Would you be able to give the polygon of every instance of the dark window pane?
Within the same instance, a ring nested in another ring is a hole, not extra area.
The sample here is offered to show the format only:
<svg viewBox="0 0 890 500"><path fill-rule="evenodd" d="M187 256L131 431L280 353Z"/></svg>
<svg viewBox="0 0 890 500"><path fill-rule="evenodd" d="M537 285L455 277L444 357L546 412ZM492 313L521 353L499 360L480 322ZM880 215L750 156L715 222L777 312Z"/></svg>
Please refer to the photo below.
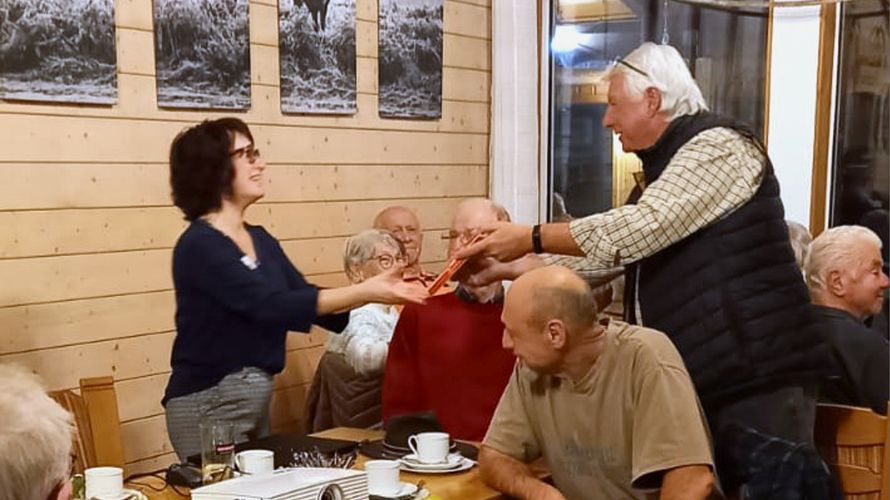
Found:
<svg viewBox="0 0 890 500"><path fill-rule="evenodd" d="M890 90L890 48L888 42L890 15L886 2L875 0L861 0L842 4L837 105L831 214L830 222L832 226L848 224L864 225L876 231L882 239L884 256L887 261L888 237L888 191L890 187Z"/></svg>
<svg viewBox="0 0 890 500"><path fill-rule="evenodd" d="M571 2L561 6L555 0L551 3L550 86L550 220L561 220L563 206L569 217L579 217L603 211L622 203L633 186L632 174L637 168L634 158L621 155L620 144L614 146L611 132L600 125L605 109L607 87L599 78L614 59L627 54L645 41L659 42L663 39L664 3L660 1L636 0L597 2ZM763 131L764 114L767 12L708 9L672 1L667 3L667 37L686 59L712 111L728 114L748 123L757 131Z"/></svg>

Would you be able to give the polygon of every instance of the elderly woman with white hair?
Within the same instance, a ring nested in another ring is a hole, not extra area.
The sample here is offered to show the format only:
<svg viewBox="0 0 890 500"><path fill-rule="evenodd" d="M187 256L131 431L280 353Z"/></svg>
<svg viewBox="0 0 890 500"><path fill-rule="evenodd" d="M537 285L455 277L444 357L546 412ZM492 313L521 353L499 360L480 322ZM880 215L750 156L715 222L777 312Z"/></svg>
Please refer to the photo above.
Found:
<svg viewBox="0 0 890 500"><path fill-rule="evenodd" d="M306 417L306 431L313 432L340 426L365 428L377 425L381 420L381 392L383 371L389 343L398 319L398 308L386 304L370 303L351 311L348 326L339 334L331 334L328 339L325 353L319 363L307 400ZM356 284L395 267L405 267L405 247L392 233L378 229L367 229L347 239L344 251L344 269L349 282Z"/></svg>
<svg viewBox="0 0 890 500"><path fill-rule="evenodd" d="M4 500L67 500L71 498L71 485L69 481L71 462L72 436L74 431L73 418L67 411L49 397L37 377L21 367L7 364L0 364L0 497Z"/></svg>
<svg viewBox="0 0 890 500"><path fill-rule="evenodd" d="M674 47L647 42L614 63L606 76L609 86L603 125L616 133L625 150L641 158L646 185L636 202L569 222L528 226L499 223L486 228L488 237L462 251L457 257L492 256L501 264L490 264L480 279L510 279L527 270L550 262L583 271L626 265L626 319L666 333L678 348L693 379L713 432L721 479L728 492L736 489L754 471L769 472L726 437L723 430L741 427L796 443L812 444L818 378L827 358L827 347L818 340L816 318L790 244L778 182L761 140L745 125L730 117L708 112L703 96L679 52ZM736 464L720 460L720 456L745 457ZM522 258L531 252L552 254Z"/></svg>
<svg viewBox="0 0 890 500"><path fill-rule="evenodd" d="M890 387L888 376L890 369L890 347L882 334L867 327L863 322L868 317L881 312L884 293L890 284L883 268L880 239L872 230L861 226L838 226L821 233L812 243L805 264L805 272L811 295L825 328L825 336L833 351L835 361L832 372L822 385L821 398L836 403L870 407L877 413L886 414Z"/></svg>

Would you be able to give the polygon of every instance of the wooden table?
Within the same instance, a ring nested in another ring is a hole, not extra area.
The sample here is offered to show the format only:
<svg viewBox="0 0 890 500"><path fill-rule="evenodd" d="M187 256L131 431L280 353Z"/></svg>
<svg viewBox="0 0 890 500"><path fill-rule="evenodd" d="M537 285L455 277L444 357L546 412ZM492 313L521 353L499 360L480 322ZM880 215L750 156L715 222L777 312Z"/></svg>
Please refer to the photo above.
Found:
<svg viewBox="0 0 890 500"><path fill-rule="evenodd" d="M445 500L478 500L501 499L506 498L498 492L484 485L477 466L466 471L449 474L420 474L404 471L400 471L400 481L414 483L423 480L430 493L438 496ZM356 441L381 439L384 431L372 431L363 429L343 428L336 428L314 434L314 436ZM368 458L360 454L357 461L357 467L361 469Z"/></svg>
<svg viewBox="0 0 890 500"><path fill-rule="evenodd" d="M498 492L484 485L477 466L467 471L449 474L420 474L404 471L400 473L400 481L414 483L423 480L430 493L438 496L445 500L485 500L506 498ZM350 428L336 428L314 434L313 436L354 441L373 440L382 438L384 432ZM160 492L153 491L148 487L131 484L125 486L142 491L150 500L184 500L182 496L169 487ZM138 479L138 482L151 485L157 488L161 488L165 485L162 479L151 477ZM356 467L361 469L368 458L360 454L357 461ZM185 491L184 487L179 490Z"/></svg>

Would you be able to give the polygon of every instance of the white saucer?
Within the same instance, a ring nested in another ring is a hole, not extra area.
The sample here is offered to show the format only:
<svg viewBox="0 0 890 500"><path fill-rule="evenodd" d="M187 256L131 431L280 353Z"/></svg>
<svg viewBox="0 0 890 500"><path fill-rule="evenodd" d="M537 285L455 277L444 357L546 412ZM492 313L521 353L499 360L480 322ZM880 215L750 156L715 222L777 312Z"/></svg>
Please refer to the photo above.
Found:
<svg viewBox="0 0 890 500"><path fill-rule="evenodd" d="M368 491L369 494L375 496L385 498L396 498L408 495L414 495L417 491L417 485L415 484L404 482L400 482L401 489L396 492L397 493L385 495Z"/></svg>
<svg viewBox="0 0 890 500"><path fill-rule="evenodd" d="M147 500L147 498L142 492L132 489L128 489L124 488L126 489L122 489L120 493L116 495L103 495L91 497L100 500L123 500L127 498L135 498L141 500Z"/></svg>
<svg viewBox="0 0 890 500"><path fill-rule="evenodd" d="M427 469L417 468L413 462L402 460L400 461L402 470L409 472L421 474L447 474L465 471L470 469L477 463L474 461L458 454L454 454L460 458L457 466L452 468L441 468Z"/></svg>
<svg viewBox="0 0 890 500"><path fill-rule="evenodd" d="M429 463L421 462L415 454L408 454L400 459L401 463L413 469L422 470L447 470L454 469L460 466L463 457L458 453L452 453L447 456L445 462L435 463Z"/></svg>

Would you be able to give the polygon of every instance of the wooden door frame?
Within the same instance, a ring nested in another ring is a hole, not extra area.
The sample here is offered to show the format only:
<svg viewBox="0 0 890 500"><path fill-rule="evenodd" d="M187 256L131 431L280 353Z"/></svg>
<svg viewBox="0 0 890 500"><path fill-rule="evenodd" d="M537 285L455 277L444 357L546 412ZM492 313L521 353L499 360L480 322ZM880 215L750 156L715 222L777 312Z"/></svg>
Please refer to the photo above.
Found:
<svg viewBox="0 0 890 500"><path fill-rule="evenodd" d="M817 72L817 97L815 121L809 228L814 238L827 228L826 211L829 184L828 175L830 158L833 121L833 86L835 70L835 46L837 35L837 14L838 6L835 2L821 5L820 16L819 58Z"/></svg>

